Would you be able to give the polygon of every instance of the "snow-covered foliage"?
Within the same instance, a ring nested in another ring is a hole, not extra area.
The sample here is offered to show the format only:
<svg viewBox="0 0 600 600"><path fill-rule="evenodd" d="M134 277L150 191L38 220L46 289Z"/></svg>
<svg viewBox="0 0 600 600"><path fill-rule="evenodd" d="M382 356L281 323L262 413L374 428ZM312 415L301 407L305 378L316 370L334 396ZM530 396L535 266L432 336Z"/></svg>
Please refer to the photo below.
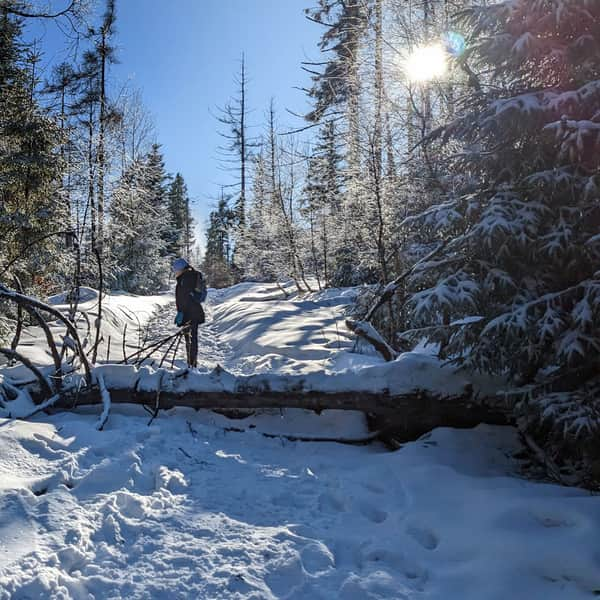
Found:
<svg viewBox="0 0 600 600"><path fill-rule="evenodd" d="M442 344L442 354L472 367L512 376L514 381L539 386L533 395L541 420L565 435L590 438L597 429L598 404L592 383L600 356L600 275L599 212L600 100L600 4L584 0L539 1L513 0L464 11L463 20L471 34L467 60L481 71L493 72L480 80L478 89L464 98L462 111L437 135L459 148L449 166L457 176L454 189L446 199L403 222L407 230L422 235L427 232L431 240L448 239L445 257L416 272L410 280L408 328L421 327L429 338ZM464 319L472 315L484 317L466 324Z"/></svg>
<svg viewBox="0 0 600 600"><path fill-rule="evenodd" d="M112 281L113 287L133 292L150 294L162 288L169 272L168 252L170 238L172 231L167 214L167 199L164 184L165 174L161 159L157 158L158 148L151 154L131 164L120 180L114 191L110 209L110 253Z"/></svg>

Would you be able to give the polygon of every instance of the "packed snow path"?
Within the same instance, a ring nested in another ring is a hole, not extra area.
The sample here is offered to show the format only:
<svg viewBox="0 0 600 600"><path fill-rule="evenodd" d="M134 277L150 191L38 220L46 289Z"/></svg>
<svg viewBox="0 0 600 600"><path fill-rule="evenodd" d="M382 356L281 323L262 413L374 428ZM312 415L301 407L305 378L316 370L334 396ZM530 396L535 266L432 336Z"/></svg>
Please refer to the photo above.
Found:
<svg viewBox="0 0 600 600"><path fill-rule="evenodd" d="M104 431L95 430L98 411L93 408L36 417L32 423L0 418L0 599L174 599L413 600L577 600L600 595L600 556L597 535L600 525L600 499L585 491L526 481L519 476L518 442L512 428L484 427L463 431L440 429L392 454L379 444L359 447L333 443L291 442L285 436L356 438L367 434L364 418L360 413L324 411L320 416L302 411L266 411L234 422L212 412L179 409L163 412L148 426L149 416L138 407L114 405ZM202 368L210 369L217 363L239 373L336 373L355 366L379 364L381 358L351 353L352 339L337 326L355 292L334 290L300 299L286 299L267 286L246 284L212 295L209 320L201 335ZM144 327L158 304L162 308L150 326L157 337L174 330L171 297L135 298L110 297L112 337L118 339L120 306L145 314ZM42 342L30 331L26 340L32 356L47 361ZM133 346L137 331L130 326Z"/></svg>
<svg viewBox="0 0 600 600"><path fill-rule="evenodd" d="M199 327L198 334L198 371L211 371L219 363L222 367L226 362L226 357L228 353L227 345L221 340L219 334L214 325L211 305L207 304L205 308L206 322ZM173 302L157 310L150 320L147 325L148 334L147 339L148 344L164 339L176 333L178 329L174 324L174 316L176 312L175 303ZM183 337L179 342L175 342L168 353L164 362L164 366L170 368L184 368L187 364L185 341ZM169 348L169 343L156 351L144 364L159 363Z"/></svg>

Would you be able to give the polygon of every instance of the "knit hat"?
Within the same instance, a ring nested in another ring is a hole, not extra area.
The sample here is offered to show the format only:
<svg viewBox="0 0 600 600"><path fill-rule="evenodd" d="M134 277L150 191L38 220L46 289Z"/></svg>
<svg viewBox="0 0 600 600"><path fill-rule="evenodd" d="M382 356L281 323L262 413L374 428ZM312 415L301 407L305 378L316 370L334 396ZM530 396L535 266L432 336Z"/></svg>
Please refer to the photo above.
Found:
<svg viewBox="0 0 600 600"><path fill-rule="evenodd" d="M182 271L187 268L189 264L186 259L182 258L177 258L172 264L172 270L175 272Z"/></svg>

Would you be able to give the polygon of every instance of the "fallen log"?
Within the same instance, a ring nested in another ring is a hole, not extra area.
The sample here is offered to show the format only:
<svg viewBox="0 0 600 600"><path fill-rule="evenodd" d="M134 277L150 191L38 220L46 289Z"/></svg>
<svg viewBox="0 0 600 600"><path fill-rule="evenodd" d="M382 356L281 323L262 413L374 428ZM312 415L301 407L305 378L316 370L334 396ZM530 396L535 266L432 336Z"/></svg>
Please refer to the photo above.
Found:
<svg viewBox="0 0 600 600"><path fill-rule="evenodd" d="M377 429L384 431L401 441L412 439L437 427L472 427L481 423L505 425L510 423L510 418L505 411L476 400L469 395L461 396L436 396L424 390L417 390L397 396L383 393L346 392L330 393L303 390L287 392L251 390L244 392L161 392L158 406L156 406L157 392L126 389L109 389L112 405L123 403L151 406L156 410L178 407L190 407L196 409L300 408L320 412L324 410L353 410L365 412L378 419ZM102 405L101 391L93 388L81 392L76 400L67 394L54 404L54 408L72 409L74 405Z"/></svg>
<svg viewBox="0 0 600 600"><path fill-rule="evenodd" d="M147 367L136 369L132 366L112 365L96 368L103 383L103 390L97 386L81 389L77 396L65 389L55 408L72 409L74 405L100 405L109 393L112 404L126 403L150 406L156 411L176 407L190 407L196 409L220 409L299 408L319 412L323 410L356 410L387 419L376 429L396 431L395 438L412 439L438 426L471 427L479 423L508 424L507 412L493 402L476 398L469 383L429 357L410 355L405 359L352 371L328 374L285 375L263 374L248 376L236 376L218 367L210 373L158 370Z"/></svg>

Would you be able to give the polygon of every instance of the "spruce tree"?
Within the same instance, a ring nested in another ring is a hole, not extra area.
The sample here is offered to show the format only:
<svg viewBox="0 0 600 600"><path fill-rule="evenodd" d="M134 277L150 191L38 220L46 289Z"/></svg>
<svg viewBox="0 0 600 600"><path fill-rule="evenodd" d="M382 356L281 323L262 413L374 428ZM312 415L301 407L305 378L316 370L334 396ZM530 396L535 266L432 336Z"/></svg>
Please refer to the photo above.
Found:
<svg viewBox="0 0 600 600"><path fill-rule="evenodd" d="M167 279L169 265L166 256L166 244L163 235L165 228L160 226L160 217L157 213L156 202L156 170L148 157L133 162L120 179L113 192L110 208L110 259L112 279L112 286L135 293L146 294L155 293L163 287Z"/></svg>
<svg viewBox="0 0 600 600"><path fill-rule="evenodd" d="M168 255L168 247L171 236L171 221L169 213L169 208L168 185L169 176L166 171L163 156L160 150L160 145L155 143L145 158L144 181L144 185L146 192L148 205L151 211L154 230L162 241L160 253L162 257Z"/></svg>
<svg viewBox="0 0 600 600"><path fill-rule="evenodd" d="M63 239L46 236L54 231L59 231L66 221L65 207L60 203L58 194L63 170L63 162L58 151L63 140L59 123L42 109L37 101L36 76L31 62L27 65L29 49L22 41L22 22L9 11L13 3L9 2L0 7L0 252L1 265L13 263L12 273L20 276L25 287L34 284L40 289L47 287L61 275L60 261L56 259ZM44 238L43 242L35 243Z"/></svg>
<svg viewBox="0 0 600 600"><path fill-rule="evenodd" d="M229 198L222 194L216 209L210 213L206 237L206 250L202 270L210 285L217 288L229 286L235 281L234 272L232 267L233 247L232 233L235 225L237 216L235 211L229 207Z"/></svg>
<svg viewBox="0 0 600 600"><path fill-rule="evenodd" d="M515 0L467 10L464 15L472 40L467 58L481 72L491 72L491 80L466 99L466 110L440 132L444 140L461 147L452 164L457 190L411 221L431 243L446 239L446 260L432 261L412 279L411 325L434 326L426 332L443 345L443 354L470 366L511 377L515 383L527 386L529 402L519 406L533 408L554 439L591 439L598 429L598 362L600 358L600 180L598 176L600 149L600 4L583 0L539 1Z"/></svg>
<svg viewBox="0 0 600 600"><path fill-rule="evenodd" d="M304 194L303 212L308 220L313 269L317 275L319 283L328 286L331 282L334 275L341 275L337 269L343 270L343 265L336 262L344 256L341 251L346 245L348 240L347 236L350 226L349 220L343 212L343 176L341 170L342 157L339 152L339 145L334 121L330 119L322 125L316 145L309 159L308 169ZM322 271L322 281L318 275Z"/></svg>
<svg viewBox="0 0 600 600"><path fill-rule="evenodd" d="M272 239L272 227L270 196L269 192L270 184L264 151L262 147L253 157L251 165L252 179L252 193L247 212L246 226L236 244L236 264L241 270L245 277L258 281L272 281L276 276L272 267L273 262L272 256L277 250Z"/></svg>
<svg viewBox="0 0 600 600"><path fill-rule="evenodd" d="M176 256L190 257L194 243L194 220L191 214L190 201L186 184L182 175L177 173L168 188L168 202L170 219L169 236L169 243L168 250L171 255Z"/></svg>

